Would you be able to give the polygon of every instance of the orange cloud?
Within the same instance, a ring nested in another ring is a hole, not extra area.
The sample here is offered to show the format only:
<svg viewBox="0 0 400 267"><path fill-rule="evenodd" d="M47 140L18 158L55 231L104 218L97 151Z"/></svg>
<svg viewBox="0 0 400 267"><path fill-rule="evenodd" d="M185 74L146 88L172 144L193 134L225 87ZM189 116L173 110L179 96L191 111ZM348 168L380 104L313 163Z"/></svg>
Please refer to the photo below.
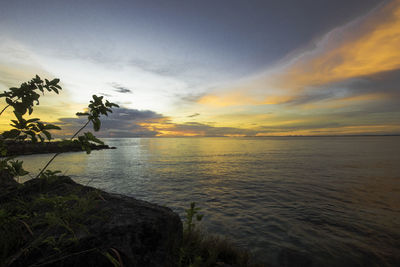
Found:
<svg viewBox="0 0 400 267"><path fill-rule="evenodd" d="M291 96L279 96L277 95L259 98L246 95L245 92L230 92L230 93L215 95L217 94L212 94L206 95L199 99L198 103L211 106L218 107L227 107L237 105L263 105L267 104L269 105L273 104L277 104L289 101L294 98Z"/></svg>
<svg viewBox="0 0 400 267"><path fill-rule="evenodd" d="M386 94L382 93L370 93L366 94L358 95L335 99L313 103L306 104L302 106L303 109L330 108L341 108L346 106L353 105L356 103L365 102L377 101L387 99L391 97Z"/></svg>
<svg viewBox="0 0 400 267"><path fill-rule="evenodd" d="M288 131L284 131L264 132L257 133L256 136L262 137L265 136L316 136L339 135L365 135L369 134L372 135L387 134L391 134L400 132L400 126L398 125L382 124L384 125L367 125L345 126L334 127L320 128L316 127L311 129L299 130Z"/></svg>
<svg viewBox="0 0 400 267"><path fill-rule="evenodd" d="M282 74L281 83L286 87L296 89L300 89L305 86L316 85L321 85L350 78L364 76L400 68L400 1L396 0L388 4L372 15L368 17L357 25L352 25L351 30L358 37L350 38L337 46L300 59L288 68L286 72ZM361 28L363 33L359 35L356 30ZM337 35L344 34L339 31L331 33Z"/></svg>
<svg viewBox="0 0 400 267"><path fill-rule="evenodd" d="M299 97L303 90L313 88L323 90L322 86L330 83L343 81L347 79L371 75L392 70L400 69L400 0L395 0L375 10L368 15L343 27L335 29L324 36L315 46L313 50L304 52L283 62L279 65L256 77L240 83L235 86L207 95L200 99L197 103L218 107L225 107L237 105L268 105L286 103Z"/></svg>

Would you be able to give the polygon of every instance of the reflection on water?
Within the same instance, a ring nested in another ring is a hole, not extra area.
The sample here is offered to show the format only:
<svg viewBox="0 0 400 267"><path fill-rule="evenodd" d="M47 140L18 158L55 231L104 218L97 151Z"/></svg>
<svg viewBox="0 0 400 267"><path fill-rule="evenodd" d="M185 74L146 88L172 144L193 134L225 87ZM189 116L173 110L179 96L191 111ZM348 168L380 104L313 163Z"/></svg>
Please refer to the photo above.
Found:
<svg viewBox="0 0 400 267"><path fill-rule="evenodd" d="M333 138L208 138L108 139L106 143L119 148L115 150L94 151L89 157L84 153L67 153L58 157L51 168L61 170L79 182L114 192L129 194L138 198L169 206L181 214L191 201L196 201L205 213L205 224L210 232L223 234L233 239L241 246L250 248L261 259L277 265L290 259L306 264L337 266L390 265L400 264L400 137L337 137ZM32 171L41 167L52 155L23 156L27 169Z"/></svg>

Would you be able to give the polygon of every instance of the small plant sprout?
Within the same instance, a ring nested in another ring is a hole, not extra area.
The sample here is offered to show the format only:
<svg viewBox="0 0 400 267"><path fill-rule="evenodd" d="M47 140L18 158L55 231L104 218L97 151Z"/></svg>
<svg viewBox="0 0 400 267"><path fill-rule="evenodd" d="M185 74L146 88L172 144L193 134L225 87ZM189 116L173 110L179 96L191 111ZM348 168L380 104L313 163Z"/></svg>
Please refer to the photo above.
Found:
<svg viewBox="0 0 400 267"><path fill-rule="evenodd" d="M199 214L200 208L196 206L195 202L191 202L190 207L191 208L184 210L186 211L185 230L188 234L192 233L192 231L194 230L196 223L195 225L195 221L199 222L201 221L204 215L205 214Z"/></svg>

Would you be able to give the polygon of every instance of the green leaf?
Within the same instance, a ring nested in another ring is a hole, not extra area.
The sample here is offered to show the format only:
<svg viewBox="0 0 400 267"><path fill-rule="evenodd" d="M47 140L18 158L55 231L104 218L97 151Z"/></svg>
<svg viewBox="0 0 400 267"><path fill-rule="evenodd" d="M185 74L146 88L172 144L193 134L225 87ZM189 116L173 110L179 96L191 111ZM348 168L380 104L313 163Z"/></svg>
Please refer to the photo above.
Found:
<svg viewBox="0 0 400 267"><path fill-rule="evenodd" d="M56 78L54 79L50 82L52 85L55 85L59 83L60 79Z"/></svg>
<svg viewBox="0 0 400 267"><path fill-rule="evenodd" d="M84 134L87 140L90 141L100 144L102 144L103 146L104 142L95 137L91 132L88 132Z"/></svg>
<svg viewBox="0 0 400 267"><path fill-rule="evenodd" d="M99 131L99 130L101 126L101 122L99 118L97 117L92 120L94 129L94 131Z"/></svg>

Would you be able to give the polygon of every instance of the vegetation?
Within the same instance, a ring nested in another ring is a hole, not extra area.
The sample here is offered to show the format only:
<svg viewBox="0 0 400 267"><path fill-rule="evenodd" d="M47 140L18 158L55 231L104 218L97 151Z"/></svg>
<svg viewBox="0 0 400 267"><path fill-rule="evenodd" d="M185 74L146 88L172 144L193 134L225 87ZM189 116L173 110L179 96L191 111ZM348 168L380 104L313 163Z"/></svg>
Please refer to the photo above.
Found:
<svg viewBox="0 0 400 267"><path fill-rule="evenodd" d="M74 191L64 195L60 192L55 192L52 194L44 193L39 189L35 192L26 192L26 186L22 185L14 192L13 201L4 201L1 206L0 211L0 229L2 238L0 240L0 266L9 266L13 264L17 266L21 266L21 262L27 261L33 265L40 265L58 261L66 257L73 256L77 253L87 253L87 251L70 249L77 246L78 238L79 233L87 231L86 225L107 220L107 214L98 212L98 207L102 201L101 197L97 191L86 192ZM42 178L37 181L49 184L60 182L63 178L50 172L42 173ZM104 255L109 252L97 249L97 252ZM40 262L35 262L36 257L40 259ZM63 252L70 251L67 255Z"/></svg>
<svg viewBox="0 0 400 267"><path fill-rule="evenodd" d="M228 264L232 266L243 267L247 267L254 266L252 267L262 266L250 262L250 254L245 250L240 249L230 241L227 239L219 236L207 234L205 231L198 227L196 223L201 221L204 215L199 213L201 208L196 207L195 203L192 202L189 209L186 210L186 216L184 224L183 237L182 246L180 250L180 266L201 267L224 266Z"/></svg>
<svg viewBox="0 0 400 267"><path fill-rule="evenodd" d="M99 212L98 207L104 199L97 189L68 191L59 186L67 177L59 175L60 171L51 171L47 169L50 164L60 153L56 153L44 166L36 177L27 183L29 187L25 184L18 185L16 190L0 193L0 267L13 265L22 266L26 260L33 266L55 264L79 255L90 255L94 257L104 257L112 266L122 266L123 262L117 250L113 248L99 248L95 246L80 246L78 240L79 233L87 232L87 225L104 222L108 215L107 211ZM30 81L17 88L11 88L0 96L5 98L7 105L1 110L0 115L9 107L13 108L15 119L11 120L12 129L2 133L0 141L1 155L7 156L7 141L20 142L28 140L33 143L53 140L50 130L61 130L58 126L43 122L39 118L25 119L24 115L33 113L33 107L39 104L40 95L37 91L44 93L45 89L49 92L59 93L62 88L58 85L59 79L43 81L37 76ZM184 222L183 237L179 261L179 266L223 266L227 264L234 266L257 266L249 264L249 254L239 249L226 239L205 234L197 225L203 217L195 203L191 203L190 208L186 210L186 218ZM77 144L89 154L93 143L104 144L98 139L90 132L80 133L89 123L93 124L94 131L98 131L101 126L100 116L110 114L112 108L119 106L107 101L103 102L103 97L94 96L85 112L77 112L78 116L87 118L85 124L69 139L63 141L61 145L73 143ZM29 174L23 167L23 162L11 157L7 157L0 160L0 175L9 175L15 178ZM43 188L53 185L55 189L48 191ZM36 188L34 192L27 192L28 188Z"/></svg>
<svg viewBox="0 0 400 267"><path fill-rule="evenodd" d="M43 95L45 91L58 93L62 89L57 78L50 81L46 79L43 81L38 75L30 81L23 83L18 88L14 87L0 94L0 98L5 98L6 105L0 113L0 116L7 108L12 107L15 118L11 120L11 130L6 131L1 134L0 143L0 150L2 157L7 155L7 141L22 141L29 140L34 143L39 141L44 143L45 139L51 142L52 136L49 130L61 130L61 128L52 124L41 122L39 118L24 119L24 115L33 113L33 107L39 104L40 91ZM103 96L93 95L93 100L90 101L86 112L79 112L75 114L78 116L84 116L88 119L85 124L68 140L64 140L61 145L73 143L78 145L89 154L91 151L92 144L104 144L101 140L97 139L91 132L87 132L79 136L77 135L92 121L94 131L99 131L101 126L100 116L103 115L107 116L111 112L113 107L118 107L118 105L107 101L103 102ZM22 162L14 161L14 157L8 157L0 161L0 171L6 170L11 172L18 176L25 175L29 173L22 168ZM38 179L51 163L61 152L55 154L44 166L36 177Z"/></svg>
<svg viewBox="0 0 400 267"><path fill-rule="evenodd" d="M0 210L0 230L2 234L0 241L0 266L9 266L27 254L31 255L44 254L47 262L35 263L40 264L46 264L59 260L63 251L78 240L76 233L80 231L85 231L85 226L94 220L105 219L97 211L96 206L101 196L96 190L90 193L70 192L66 195L55 194L57 195L41 194L40 189L32 194L24 194L24 185L20 185L16 192L12 192L13 202L8 202L1 199L2 204ZM45 91L58 93L62 88L58 84L60 79L47 80L43 81L38 75L30 81L22 84L19 88L14 87L0 94L0 98L5 98L7 105L1 110L0 115L9 107L13 108L15 119L11 120L11 129L2 133L0 140L0 152L3 157L7 155L7 147L11 142L23 142L27 140L33 143L39 142L52 141L50 130L61 130L58 126L40 121L40 118L25 119L24 115L33 113L33 107L39 104L40 91L43 95ZM101 140L97 139L91 132L87 132L82 135L77 135L92 121L94 131L99 131L101 125L100 116L112 112L111 108L119 106L108 101L103 102L103 97L94 96L90 103L86 112L78 112L77 115L87 117L87 122L68 140L63 140L62 145L73 143L77 144L89 154L93 143L104 144ZM0 174L16 178L30 173L23 169L23 162L15 159L15 157L7 157L0 160ZM57 174L61 171L51 171L46 169L60 153L56 153L45 165L36 177L50 184L61 179ZM94 249L113 263L118 262L108 251L101 251ZM78 251L70 255L63 255L63 257L73 256L77 253L85 253L94 251ZM6 194L0 196L6 199L10 197Z"/></svg>

